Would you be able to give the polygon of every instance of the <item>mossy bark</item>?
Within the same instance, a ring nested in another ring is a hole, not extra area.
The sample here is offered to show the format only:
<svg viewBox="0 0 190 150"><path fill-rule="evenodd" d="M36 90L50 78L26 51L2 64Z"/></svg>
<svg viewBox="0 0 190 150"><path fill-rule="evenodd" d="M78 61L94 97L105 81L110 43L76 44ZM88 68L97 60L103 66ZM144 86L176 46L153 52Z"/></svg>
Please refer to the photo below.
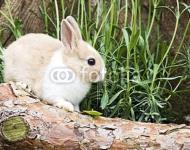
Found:
<svg viewBox="0 0 190 150"><path fill-rule="evenodd" d="M2 125L2 135L5 140L12 142L22 140L26 138L29 132L29 127L27 123L22 117L18 116L13 116L15 117L11 117L3 121L1 127Z"/></svg>

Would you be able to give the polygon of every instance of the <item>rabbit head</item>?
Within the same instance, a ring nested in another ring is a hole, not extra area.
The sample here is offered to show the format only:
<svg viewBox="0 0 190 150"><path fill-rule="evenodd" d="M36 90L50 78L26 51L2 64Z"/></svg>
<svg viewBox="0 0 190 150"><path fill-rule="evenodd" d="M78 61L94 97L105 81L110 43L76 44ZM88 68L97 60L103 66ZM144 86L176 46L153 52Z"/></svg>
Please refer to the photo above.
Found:
<svg viewBox="0 0 190 150"><path fill-rule="evenodd" d="M83 82L87 82L88 83L101 81L104 79L106 71L105 65L103 60L99 53L90 45L82 39L81 31L80 30L78 25L74 19L73 17L69 16L67 18L62 21L61 28L61 40L64 46L65 46L65 50L63 53L63 59L68 66L68 67L72 69L75 73Z"/></svg>

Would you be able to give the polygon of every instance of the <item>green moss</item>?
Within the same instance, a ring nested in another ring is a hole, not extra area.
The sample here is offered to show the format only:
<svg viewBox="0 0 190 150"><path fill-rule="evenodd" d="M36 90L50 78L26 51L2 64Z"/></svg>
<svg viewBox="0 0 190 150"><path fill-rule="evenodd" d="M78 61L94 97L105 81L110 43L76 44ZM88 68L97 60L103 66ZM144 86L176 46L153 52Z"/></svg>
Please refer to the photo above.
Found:
<svg viewBox="0 0 190 150"><path fill-rule="evenodd" d="M5 140L12 141L17 141L25 139L29 132L29 127L28 125L22 117L17 116L15 117L11 117L5 120L2 124L2 131L1 131L3 136Z"/></svg>

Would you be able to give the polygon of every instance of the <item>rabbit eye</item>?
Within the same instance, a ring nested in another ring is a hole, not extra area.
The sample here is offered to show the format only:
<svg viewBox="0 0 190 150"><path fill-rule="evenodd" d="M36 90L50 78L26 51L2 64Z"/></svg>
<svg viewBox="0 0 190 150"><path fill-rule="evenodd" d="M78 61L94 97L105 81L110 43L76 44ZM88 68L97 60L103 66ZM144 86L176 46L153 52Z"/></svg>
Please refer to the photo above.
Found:
<svg viewBox="0 0 190 150"><path fill-rule="evenodd" d="M96 62L94 58L90 58L89 60L88 58L88 64L91 66L95 65Z"/></svg>

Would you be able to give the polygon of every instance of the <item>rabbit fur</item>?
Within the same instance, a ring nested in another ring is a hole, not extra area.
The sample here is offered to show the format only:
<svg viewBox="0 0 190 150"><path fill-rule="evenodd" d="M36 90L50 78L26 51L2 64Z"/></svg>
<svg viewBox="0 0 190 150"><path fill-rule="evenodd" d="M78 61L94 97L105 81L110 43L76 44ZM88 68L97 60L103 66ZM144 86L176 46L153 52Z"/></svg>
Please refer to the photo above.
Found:
<svg viewBox="0 0 190 150"><path fill-rule="evenodd" d="M104 80L105 75L106 71L105 65L103 60L99 53L90 45L82 39L81 32L78 25L75 20L72 16L69 16L61 22L61 41L58 40L45 34L39 34L31 33L21 37L17 40L8 46L4 53L4 78L6 82L13 81L17 82L20 81L27 84L38 97L57 107L62 108L68 111L79 111L79 104L84 98L88 92L90 88L92 83ZM68 80L73 79L72 82L58 82L61 78L65 79L67 74L69 75Z"/></svg>

